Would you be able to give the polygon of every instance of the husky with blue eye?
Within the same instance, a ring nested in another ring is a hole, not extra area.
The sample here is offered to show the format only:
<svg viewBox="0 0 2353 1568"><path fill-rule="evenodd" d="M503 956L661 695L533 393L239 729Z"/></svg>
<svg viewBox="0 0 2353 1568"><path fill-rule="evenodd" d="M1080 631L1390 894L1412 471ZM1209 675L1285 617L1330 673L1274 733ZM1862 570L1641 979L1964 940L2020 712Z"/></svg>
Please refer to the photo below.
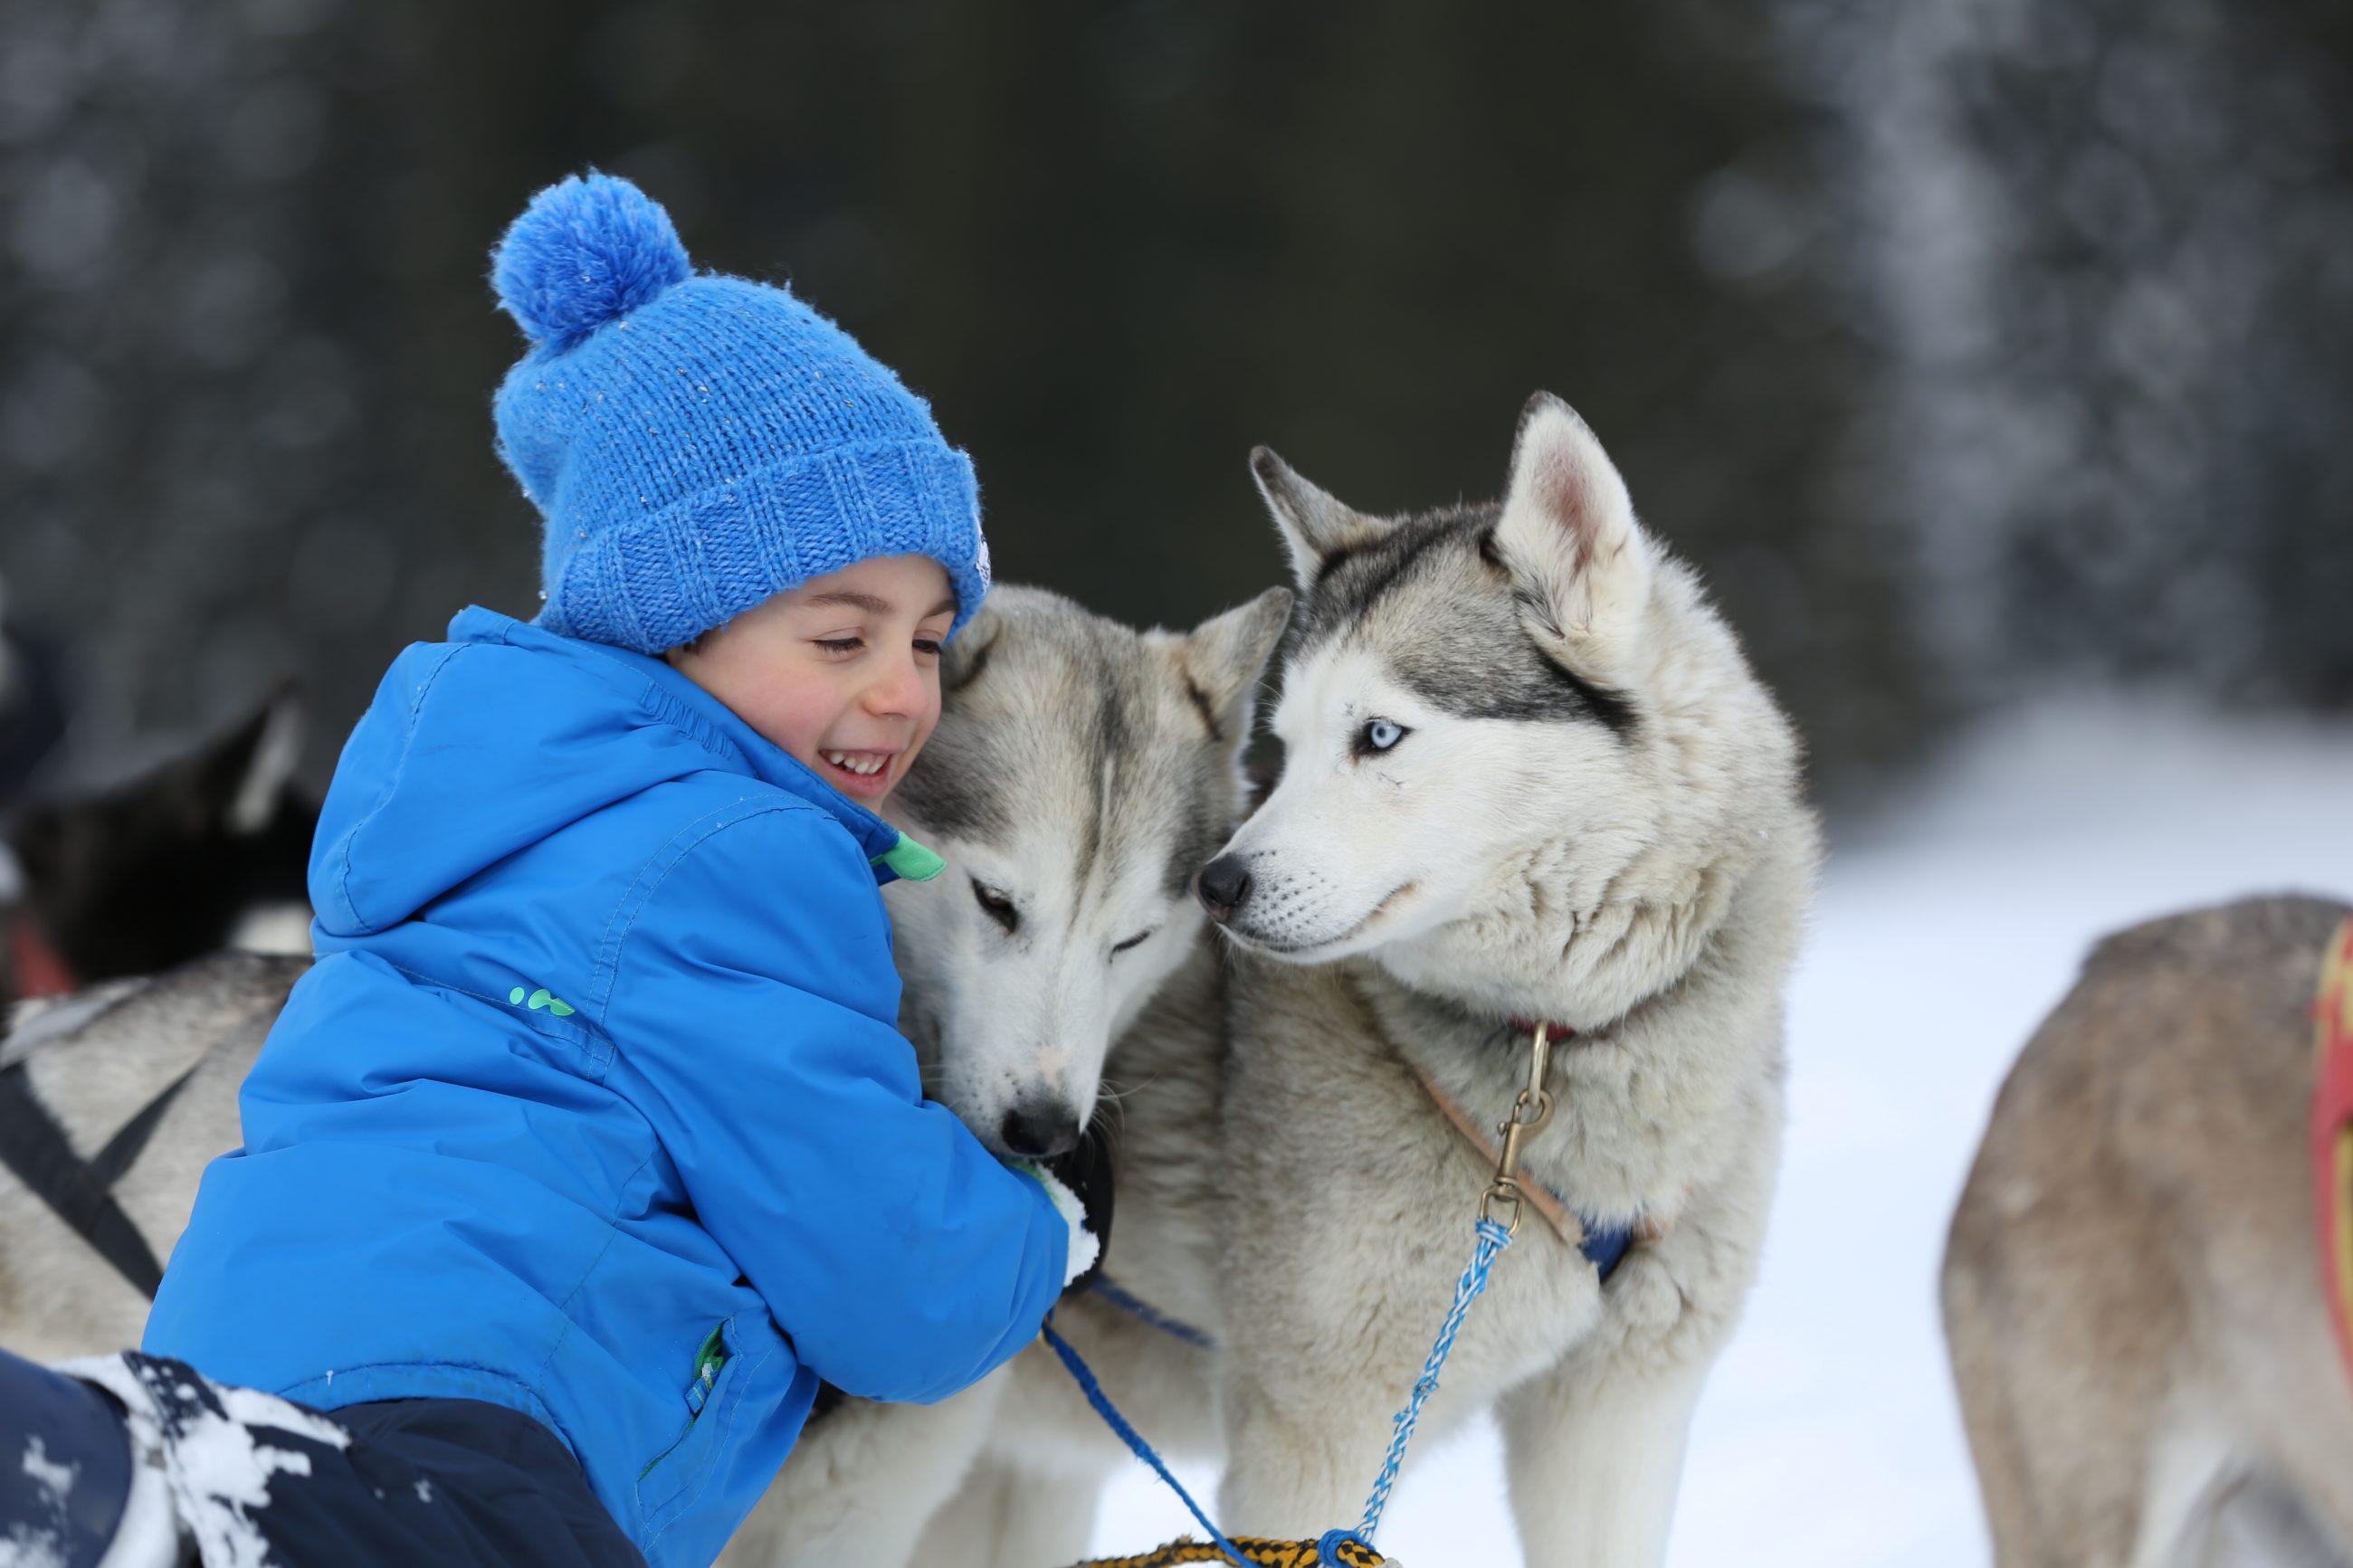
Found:
<svg viewBox="0 0 2353 1568"><path fill-rule="evenodd" d="M1198 878L1198 894L1239 956L1220 1119L1220 1402L1228 1455L1221 1523L1231 1531L1297 1537L1354 1521L1471 1249L1472 1214L1492 1163L1456 1123L1495 1128L1526 1079L1534 1026L1549 1027L1551 1121L1524 1146L1526 1175L1556 1201L1562 1225L1525 1223L1471 1316L1424 1419L1425 1441L1491 1405L1504 1430L1513 1506L1530 1564L1644 1568L1662 1560L1692 1409L1753 1279L1774 1187L1783 1118L1783 1000L1820 852L1817 822L1802 797L1799 741L1692 573L1638 523L1625 483L1586 424L1559 399L1539 394L1524 413L1503 501L1388 520L1356 512L1261 449L1253 464L1303 591L1274 727L1286 750L1281 784Z"/></svg>

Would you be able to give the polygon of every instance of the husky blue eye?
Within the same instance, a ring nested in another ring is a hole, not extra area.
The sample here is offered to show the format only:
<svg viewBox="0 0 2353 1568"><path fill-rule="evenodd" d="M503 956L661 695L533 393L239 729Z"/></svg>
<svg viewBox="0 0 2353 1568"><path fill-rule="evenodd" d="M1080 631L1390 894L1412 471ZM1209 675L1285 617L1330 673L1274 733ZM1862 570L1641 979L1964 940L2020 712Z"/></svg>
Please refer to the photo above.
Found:
<svg viewBox="0 0 2353 1568"><path fill-rule="evenodd" d="M1359 751L1387 751L1394 747L1408 732L1403 727L1388 720L1375 719L1366 724L1361 733Z"/></svg>

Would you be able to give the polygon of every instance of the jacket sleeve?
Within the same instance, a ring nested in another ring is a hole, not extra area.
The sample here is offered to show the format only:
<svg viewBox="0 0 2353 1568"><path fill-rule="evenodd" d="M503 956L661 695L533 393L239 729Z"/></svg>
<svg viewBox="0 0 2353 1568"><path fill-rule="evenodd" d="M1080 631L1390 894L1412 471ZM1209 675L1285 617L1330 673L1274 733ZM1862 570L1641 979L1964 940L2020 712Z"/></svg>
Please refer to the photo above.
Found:
<svg viewBox="0 0 2353 1568"><path fill-rule="evenodd" d="M1065 1279L1070 1229L1039 1184L1000 1164L946 1109L923 1099L913 1051L892 1026L899 992L886 920L871 870L841 826L805 805L749 803L684 834L640 879L641 902L628 909L603 1021L702 1222L767 1302L802 1362L830 1384L868 1399L932 1402L969 1385L1033 1339Z"/></svg>

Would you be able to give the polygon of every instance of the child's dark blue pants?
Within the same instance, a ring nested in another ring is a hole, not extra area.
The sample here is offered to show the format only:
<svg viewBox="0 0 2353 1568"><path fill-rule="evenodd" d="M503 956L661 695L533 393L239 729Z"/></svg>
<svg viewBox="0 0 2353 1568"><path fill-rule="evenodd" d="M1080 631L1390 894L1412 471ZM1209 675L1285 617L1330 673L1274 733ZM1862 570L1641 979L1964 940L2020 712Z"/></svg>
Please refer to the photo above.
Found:
<svg viewBox="0 0 2353 1568"><path fill-rule="evenodd" d="M250 1391L216 1386L179 1363L133 1354L74 1366L101 1374L86 1383L0 1352L0 1542L40 1542L67 1568L90 1568L106 1552L133 1489L169 1496L181 1540L126 1564L126 1568L166 1568L188 1561L265 1561L275 1568L371 1568L430 1563L459 1568L530 1565L643 1568L643 1560L594 1496L578 1464L548 1428L527 1416L482 1401L426 1398L358 1405L323 1414Z"/></svg>

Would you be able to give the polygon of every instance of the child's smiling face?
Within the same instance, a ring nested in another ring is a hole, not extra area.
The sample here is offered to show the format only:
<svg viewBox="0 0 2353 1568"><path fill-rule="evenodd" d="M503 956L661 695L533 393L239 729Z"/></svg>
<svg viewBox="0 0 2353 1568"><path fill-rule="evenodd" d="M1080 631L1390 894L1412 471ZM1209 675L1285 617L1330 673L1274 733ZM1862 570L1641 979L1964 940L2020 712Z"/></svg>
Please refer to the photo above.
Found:
<svg viewBox="0 0 2353 1568"><path fill-rule="evenodd" d="M760 733L844 793L870 806L877 805L898 783L934 729L940 712L939 652L958 607L944 568L927 556L906 554L866 559L778 595L667 656L674 666L716 697Z"/></svg>

